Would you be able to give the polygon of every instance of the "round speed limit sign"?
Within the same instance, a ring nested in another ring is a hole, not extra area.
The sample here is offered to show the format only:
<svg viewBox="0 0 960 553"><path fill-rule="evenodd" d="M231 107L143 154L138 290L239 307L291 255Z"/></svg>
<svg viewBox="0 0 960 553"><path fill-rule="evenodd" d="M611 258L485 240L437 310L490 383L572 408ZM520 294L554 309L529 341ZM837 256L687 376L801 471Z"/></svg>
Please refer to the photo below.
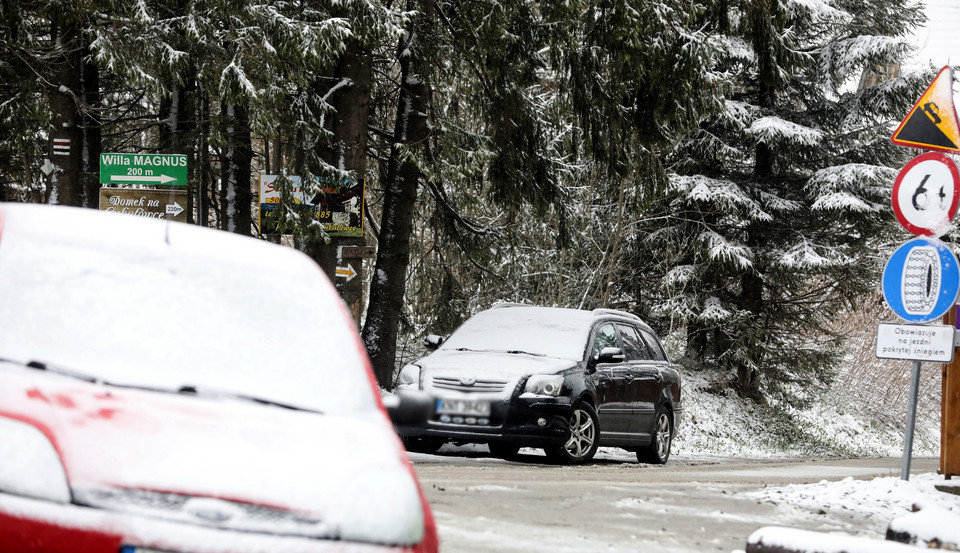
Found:
<svg viewBox="0 0 960 553"><path fill-rule="evenodd" d="M950 230L950 222L956 214L960 197L960 173L954 163L946 156L940 153L930 152L914 158L899 172L894 185L892 195L893 208L898 221L911 233L922 236L940 236Z"/></svg>

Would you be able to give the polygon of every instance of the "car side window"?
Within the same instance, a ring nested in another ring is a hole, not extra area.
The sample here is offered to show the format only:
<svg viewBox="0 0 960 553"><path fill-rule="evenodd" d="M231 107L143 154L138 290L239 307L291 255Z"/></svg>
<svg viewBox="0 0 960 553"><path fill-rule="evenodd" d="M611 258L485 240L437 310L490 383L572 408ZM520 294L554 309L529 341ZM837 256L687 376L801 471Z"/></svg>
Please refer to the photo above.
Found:
<svg viewBox="0 0 960 553"><path fill-rule="evenodd" d="M640 330L644 340L647 344L652 354L652 359L663 361L667 360L666 356L661 344L657 338L646 331Z"/></svg>
<svg viewBox="0 0 960 553"><path fill-rule="evenodd" d="M648 360L653 358L650 352L638 333L637 329L630 325L618 324L617 326L624 344L624 349L628 360Z"/></svg>
<svg viewBox="0 0 960 553"><path fill-rule="evenodd" d="M612 324L604 324L598 328L594 340L592 355L593 359L598 359L602 349L608 347L622 348L620 340L617 334L616 330Z"/></svg>

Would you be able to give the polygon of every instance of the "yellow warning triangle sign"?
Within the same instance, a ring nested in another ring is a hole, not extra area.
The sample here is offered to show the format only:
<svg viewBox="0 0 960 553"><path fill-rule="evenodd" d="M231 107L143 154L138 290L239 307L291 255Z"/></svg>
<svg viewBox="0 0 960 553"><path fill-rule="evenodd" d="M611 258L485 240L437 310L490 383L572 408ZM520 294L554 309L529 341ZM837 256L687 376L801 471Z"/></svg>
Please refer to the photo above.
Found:
<svg viewBox="0 0 960 553"><path fill-rule="evenodd" d="M944 66L933 81L900 124L891 138L892 142L899 145L951 153L960 153L960 126L953 102L953 72L951 66Z"/></svg>

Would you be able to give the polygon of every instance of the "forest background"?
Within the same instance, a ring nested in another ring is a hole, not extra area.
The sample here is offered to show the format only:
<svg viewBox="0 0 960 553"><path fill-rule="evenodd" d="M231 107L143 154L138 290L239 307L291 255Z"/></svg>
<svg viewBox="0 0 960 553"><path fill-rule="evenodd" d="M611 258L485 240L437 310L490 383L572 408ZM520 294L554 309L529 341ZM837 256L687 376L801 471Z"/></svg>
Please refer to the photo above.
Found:
<svg viewBox="0 0 960 553"><path fill-rule="evenodd" d="M257 174L301 175L304 183L365 179L367 210L364 241L376 246L360 329L381 385L389 389L397 366L417 352L424 333L447 334L470 315L501 300L579 308L611 307L639 314L664 336L673 356L715 394L735 394L757 405L797 408L823 396L845 361L865 372L853 387L876 381L864 341L887 314L878 293L880 272L889 252L905 238L890 209L890 189L899 168L917 152L893 146L888 137L939 68L902 66L912 51L911 35L924 20L921 4L907 0L191 0L2 1L0 19L0 200L98 207L100 152L175 153L189 156L189 222L268 239L257 226ZM296 207L287 179L280 179L285 240L322 262L328 236ZM70 138L70 156L52 156L56 138ZM51 176L40 169L47 158L56 164Z"/></svg>

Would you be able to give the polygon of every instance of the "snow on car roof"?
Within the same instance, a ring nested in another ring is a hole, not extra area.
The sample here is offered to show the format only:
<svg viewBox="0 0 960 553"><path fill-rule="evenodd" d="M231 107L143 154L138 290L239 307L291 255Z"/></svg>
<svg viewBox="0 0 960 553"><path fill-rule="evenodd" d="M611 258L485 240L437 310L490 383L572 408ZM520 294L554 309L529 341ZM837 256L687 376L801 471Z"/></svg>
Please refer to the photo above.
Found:
<svg viewBox="0 0 960 553"><path fill-rule="evenodd" d="M176 389L181 386L209 387L247 394L326 412L366 410L376 407L364 352L342 300L317 266L306 256L294 250L229 233L178 223L148 221L132 216L79 209L21 204L3 204L4 227L0 242L0 288L5 296L0 308L0 357L26 362L33 359L119 383Z"/></svg>

